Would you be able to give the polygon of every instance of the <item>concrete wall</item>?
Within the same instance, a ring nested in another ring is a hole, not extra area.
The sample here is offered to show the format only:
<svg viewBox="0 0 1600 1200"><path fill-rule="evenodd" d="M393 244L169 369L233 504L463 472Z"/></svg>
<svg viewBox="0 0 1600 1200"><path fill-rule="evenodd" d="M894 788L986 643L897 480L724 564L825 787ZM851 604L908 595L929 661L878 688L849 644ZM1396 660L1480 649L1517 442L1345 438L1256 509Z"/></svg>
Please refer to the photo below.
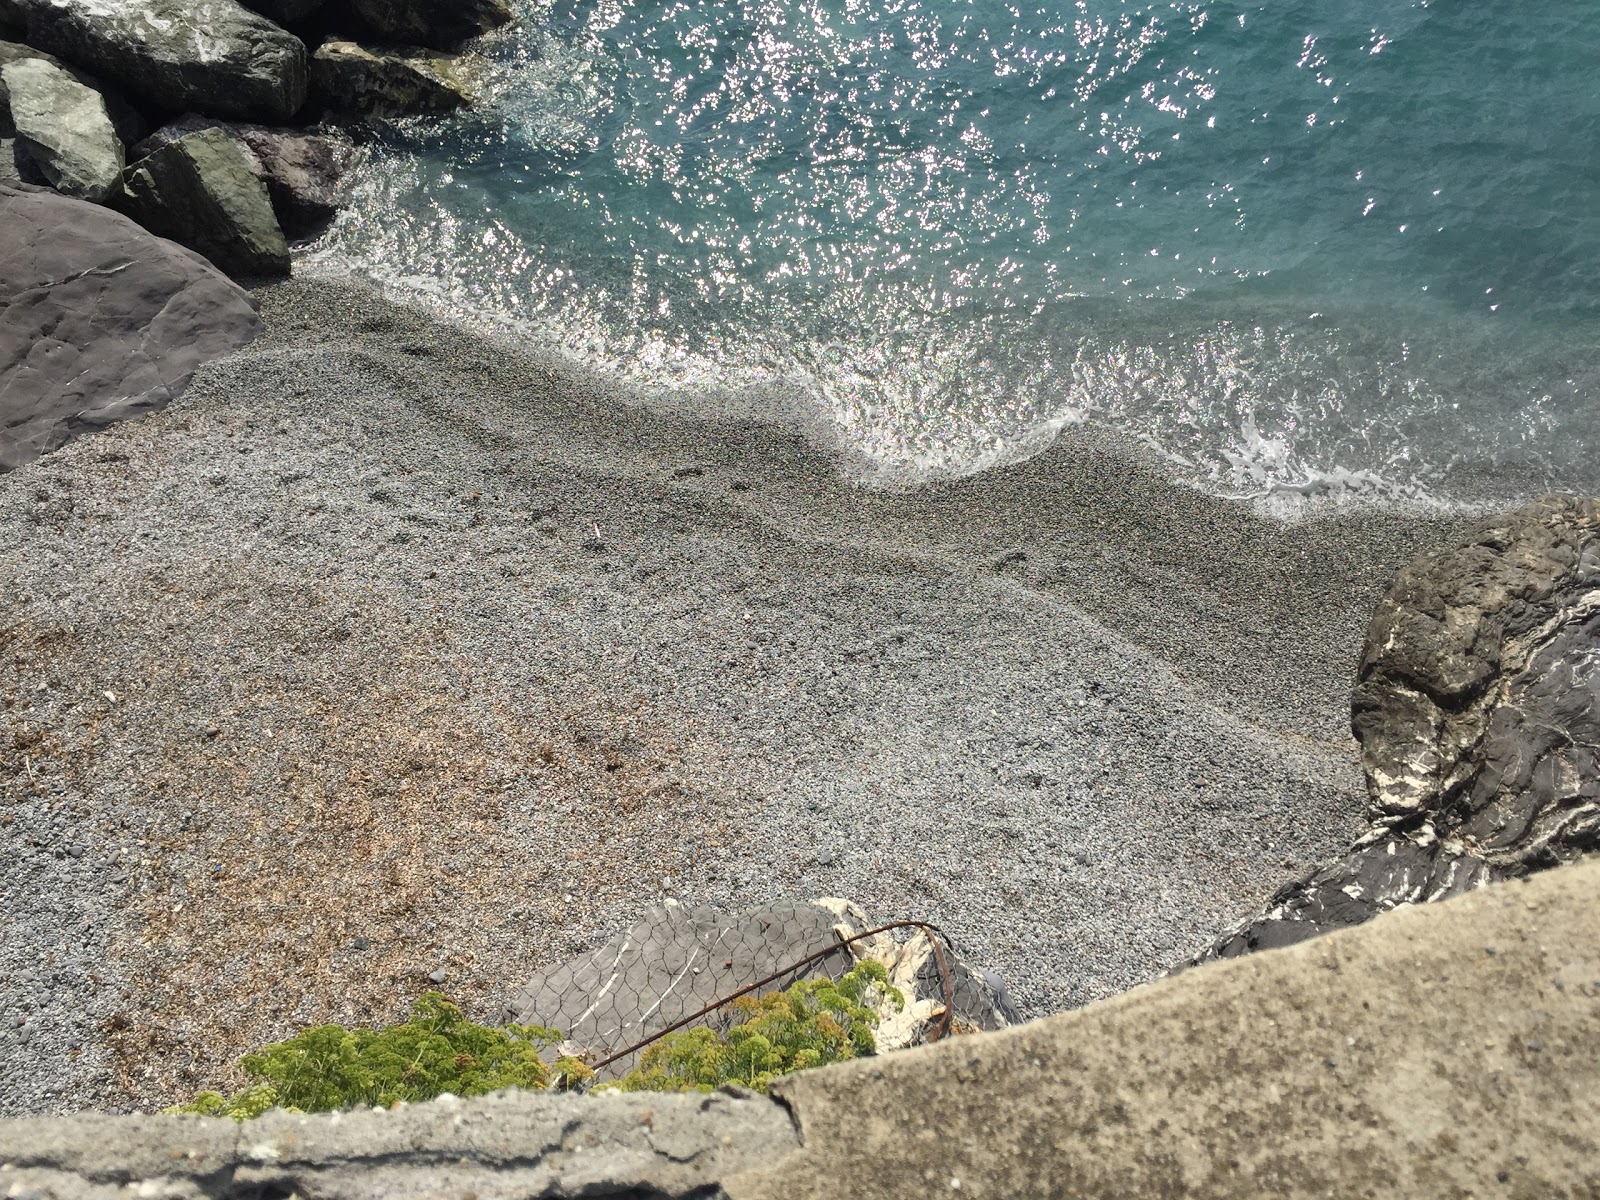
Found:
<svg viewBox="0 0 1600 1200"><path fill-rule="evenodd" d="M517 1095L415 1106L395 1112L267 1118L241 1126L196 1118L86 1117L0 1123L0 1197L336 1197L729 1196L737 1200L862 1197L1410 1197L1600 1198L1600 862L1588 862L1435 905L1397 911L1366 925L1279 951L1213 964L1088 1008L1014 1029L803 1074L784 1082L771 1100L751 1096L594 1098Z"/></svg>

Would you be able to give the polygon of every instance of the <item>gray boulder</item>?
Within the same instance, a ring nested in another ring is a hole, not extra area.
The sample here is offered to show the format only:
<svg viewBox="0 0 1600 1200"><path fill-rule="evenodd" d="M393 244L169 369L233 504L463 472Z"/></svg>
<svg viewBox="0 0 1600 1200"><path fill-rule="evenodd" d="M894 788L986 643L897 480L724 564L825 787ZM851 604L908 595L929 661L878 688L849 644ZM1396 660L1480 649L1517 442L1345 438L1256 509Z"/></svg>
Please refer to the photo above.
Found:
<svg viewBox="0 0 1600 1200"><path fill-rule="evenodd" d="M307 57L304 43L280 27L231 0L15 0L27 17L28 42L121 83L159 108L170 110L194 109L224 116L266 120L288 120L303 106L307 84Z"/></svg>
<svg viewBox="0 0 1600 1200"><path fill-rule="evenodd" d="M224 271L235 276L288 275L290 268L289 249L265 188L246 152L221 130L207 128L162 146L127 168L123 208L146 229L195 249Z"/></svg>
<svg viewBox="0 0 1600 1200"><path fill-rule="evenodd" d="M66 72L80 84L99 93L118 137L125 145L130 145L147 135L149 127L142 114L116 89L97 77L78 69L54 56L21 43L0 40L0 66L29 59L40 59ZM4 85L0 82L0 136L15 136L8 126L8 98Z"/></svg>
<svg viewBox="0 0 1600 1200"><path fill-rule="evenodd" d="M348 6L353 16L367 31L381 40L447 50L504 24L512 18L512 12L506 0L348 0Z"/></svg>
<svg viewBox="0 0 1600 1200"><path fill-rule="evenodd" d="M502 1015L508 1023L545 1025L565 1034L564 1051L597 1063L678 1021L725 1030L739 1019L737 1010L724 1007L702 1015L700 1009L754 984L757 996L810 977L839 977L862 959L880 962L905 999L904 1007L884 1004L877 1033L880 1051L921 1043L945 1032L998 1029L1021 1020L999 989L941 940L936 951L931 939L920 933L898 940L885 933L847 944L845 940L873 928L861 911L843 900L774 903L736 915L668 902L651 908L626 932L589 954L539 973L508 1002ZM638 1063L637 1051L600 1070L600 1078L618 1078ZM951 1020L946 1023L946 977L950 983Z"/></svg>
<svg viewBox="0 0 1600 1200"><path fill-rule="evenodd" d="M296 237L310 236L322 230L343 206L348 196L347 177L360 155L356 147L347 137L330 133L265 128L249 125L241 129L240 136L263 167L266 185L274 208L285 231Z"/></svg>
<svg viewBox="0 0 1600 1200"><path fill-rule="evenodd" d="M231 352L254 338L260 324L253 299L193 252L151 235L117 212L41 189L0 183L0 337L0 470L10 470L58 446L79 433L158 409L180 392L194 370L205 361Z"/></svg>
<svg viewBox="0 0 1600 1200"><path fill-rule="evenodd" d="M420 50L363 46L355 42L335 40L323 43L314 54L310 70L315 93L327 104L338 111L370 116L391 117L445 111L470 105L471 99L460 59Z"/></svg>
<svg viewBox="0 0 1600 1200"><path fill-rule="evenodd" d="M6 90L11 122L19 141L51 186L68 195L100 204L120 189L125 150L115 131L102 97L64 71L37 57L0 65L0 81Z"/></svg>
<svg viewBox="0 0 1600 1200"><path fill-rule="evenodd" d="M1285 944L1361 922L1398 905L1433 901L1574 860L1600 848L1600 668L1600 508L1595 500L1555 496L1482 523L1463 543L1421 555L1401 572L1374 612L1352 701L1352 720L1368 782L1371 828L1345 855L1280 888L1264 911L1226 934L1199 958L1224 957Z"/></svg>
<svg viewBox="0 0 1600 1200"><path fill-rule="evenodd" d="M136 160L203 128L220 130L241 146L259 178L263 181L282 230L290 237L308 237L322 230L343 205L346 197L345 178L360 154L349 137L332 130L275 129L253 124L229 122L189 113L157 130L132 150L131 157Z"/></svg>

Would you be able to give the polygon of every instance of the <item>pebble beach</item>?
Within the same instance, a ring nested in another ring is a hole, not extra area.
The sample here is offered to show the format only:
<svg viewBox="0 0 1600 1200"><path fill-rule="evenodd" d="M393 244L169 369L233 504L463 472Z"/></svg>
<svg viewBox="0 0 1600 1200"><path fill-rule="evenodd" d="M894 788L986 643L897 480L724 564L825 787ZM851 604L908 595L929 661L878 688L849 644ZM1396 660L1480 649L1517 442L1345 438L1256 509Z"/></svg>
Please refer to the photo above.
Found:
<svg viewBox="0 0 1600 1200"><path fill-rule="evenodd" d="M319 1022L389 1022L434 987L483 1020L533 970L590 948L662 897L735 909L777 899L845 896L877 918L937 921L972 960L999 973L1028 1017L1070 1009L1152 979L1361 828L1362 786L1347 701L1365 623L1395 568L1464 525L1465 517L1351 506L1288 524L1173 482L1149 454L1077 428L1030 460L959 480L894 491L862 487L826 443L772 424L660 411L559 361L493 343L347 283L295 281L259 290L266 332L243 352L207 365L169 409L82 439L0 479L0 1007L0 1115L157 1108L236 1081L232 1065L245 1050Z"/></svg>

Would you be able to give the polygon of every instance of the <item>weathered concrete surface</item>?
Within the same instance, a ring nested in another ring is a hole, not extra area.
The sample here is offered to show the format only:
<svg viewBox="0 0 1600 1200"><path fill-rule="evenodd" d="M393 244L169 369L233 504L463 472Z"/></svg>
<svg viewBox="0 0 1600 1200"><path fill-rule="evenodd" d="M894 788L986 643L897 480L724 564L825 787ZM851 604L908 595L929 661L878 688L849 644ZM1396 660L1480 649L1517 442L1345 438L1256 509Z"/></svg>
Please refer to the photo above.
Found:
<svg viewBox="0 0 1600 1200"><path fill-rule="evenodd" d="M795 1076L776 1089L797 1115L805 1148L792 1159L724 1186L736 1200L922 1196L1140 1198L1173 1197L1600 1197L1600 862L1587 862L1437 904L1398 910L1365 925L1274 952L1216 963L1089 1007L1011 1030Z"/></svg>
<svg viewBox="0 0 1600 1200"><path fill-rule="evenodd" d="M0 1196L47 1200L133 1196L156 1200L199 1200L204 1197L316 1197L320 1200L387 1200L394 1197L673 1197L704 1196L718 1179L793 1151L798 1140L784 1110L758 1096L577 1096L509 1093L466 1102L449 1098L396 1110L315 1116L274 1113L248 1123L192 1117L88 1117L0 1122Z"/></svg>
<svg viewBox="0 0 1600 1200"><path fill-rule="evenodd" d="M1144 1198L1342 1197L1595 1199L1600 1183L1600 861L1585 862L1434 905L1403 909L1309 943L1207 966L1054 1019L794 1076L777 1089L782 1105L750 1096L504 1096L330 1117L269 1116L242 1126L196 1118L90 1116L0 1123L0 1197L183 1197L302 1196L333 1200L397 1196L687 1196L766 1200L940 1196Z"/></svg>

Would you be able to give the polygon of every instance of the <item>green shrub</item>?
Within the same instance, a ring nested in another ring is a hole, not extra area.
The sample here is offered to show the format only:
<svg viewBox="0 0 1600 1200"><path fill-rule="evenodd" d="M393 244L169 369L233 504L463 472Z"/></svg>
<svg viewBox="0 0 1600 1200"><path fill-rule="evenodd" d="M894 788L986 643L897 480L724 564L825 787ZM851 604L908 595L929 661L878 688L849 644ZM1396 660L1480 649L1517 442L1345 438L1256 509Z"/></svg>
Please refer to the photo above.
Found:
<svg viewBox="0 0 1600 1200"><path fill-rule="evenodd" d="M407 1022L375 1030L325 1025L243 1057L239 1065L252 1084L229 1098L211 1090L168 1112L248 1120L276 1107L302 1113L427 1100L444 1093L471 1097L512 1086L528 1089L571 1088L591 1079L592 1069L566 1056L549 1068L540 1053L561 1040L559 1032L539 1026L491 1027L471 1022L439 993L430 991L416 1000ZM874 1053L875 1002L883 995L902 1008L904 1000L879 963L860 963L839 980L813 979L761 997L743 997L731 1006L744 1019L723 1035L706 1027L669 1035L643 1052L640 1067L609 1087L632 1091L710 1091L727 1083L763 1090L776 1075Z"/></svg>
<svg viewBox="0 0 1600 1200"><path fill-rule="evenodd" d="M349 1030L336 1024L318 1027L244 1057L239 1066L253 1085L227 1099L215 1092L201 1093L192 1103L169 1111L248 1119L276 1107L304 1113L426 1100L447 1092L462 1096L479 1095L511 1086L541 1090L551 1084L551 1072L541 1058L541 1050L561 1040L557 1032L537 1026L491 1027L464 1020L461 1010L433 991L416 1000L408 1021L379 1030ZM555 1066L559 1082L588 1074L582 1065L565 1059Z"/></svg>
<svg viewBox="0 0 1600 1200"><path fill-rule="evenodd" d="M885 968L876 962L862 962L837 981L821 979L796 983L786 990L734 1001L731 1007L746 1018L723 1035L705 1027L669 1034L642 1052L640 1066L614 1085L626 1091L710 1091L729 1083L763 1091L775 1077L795 1071L875 1053L876 998L885 995L898 1009L905 1004L901 992L888 986Z"/></svg>

